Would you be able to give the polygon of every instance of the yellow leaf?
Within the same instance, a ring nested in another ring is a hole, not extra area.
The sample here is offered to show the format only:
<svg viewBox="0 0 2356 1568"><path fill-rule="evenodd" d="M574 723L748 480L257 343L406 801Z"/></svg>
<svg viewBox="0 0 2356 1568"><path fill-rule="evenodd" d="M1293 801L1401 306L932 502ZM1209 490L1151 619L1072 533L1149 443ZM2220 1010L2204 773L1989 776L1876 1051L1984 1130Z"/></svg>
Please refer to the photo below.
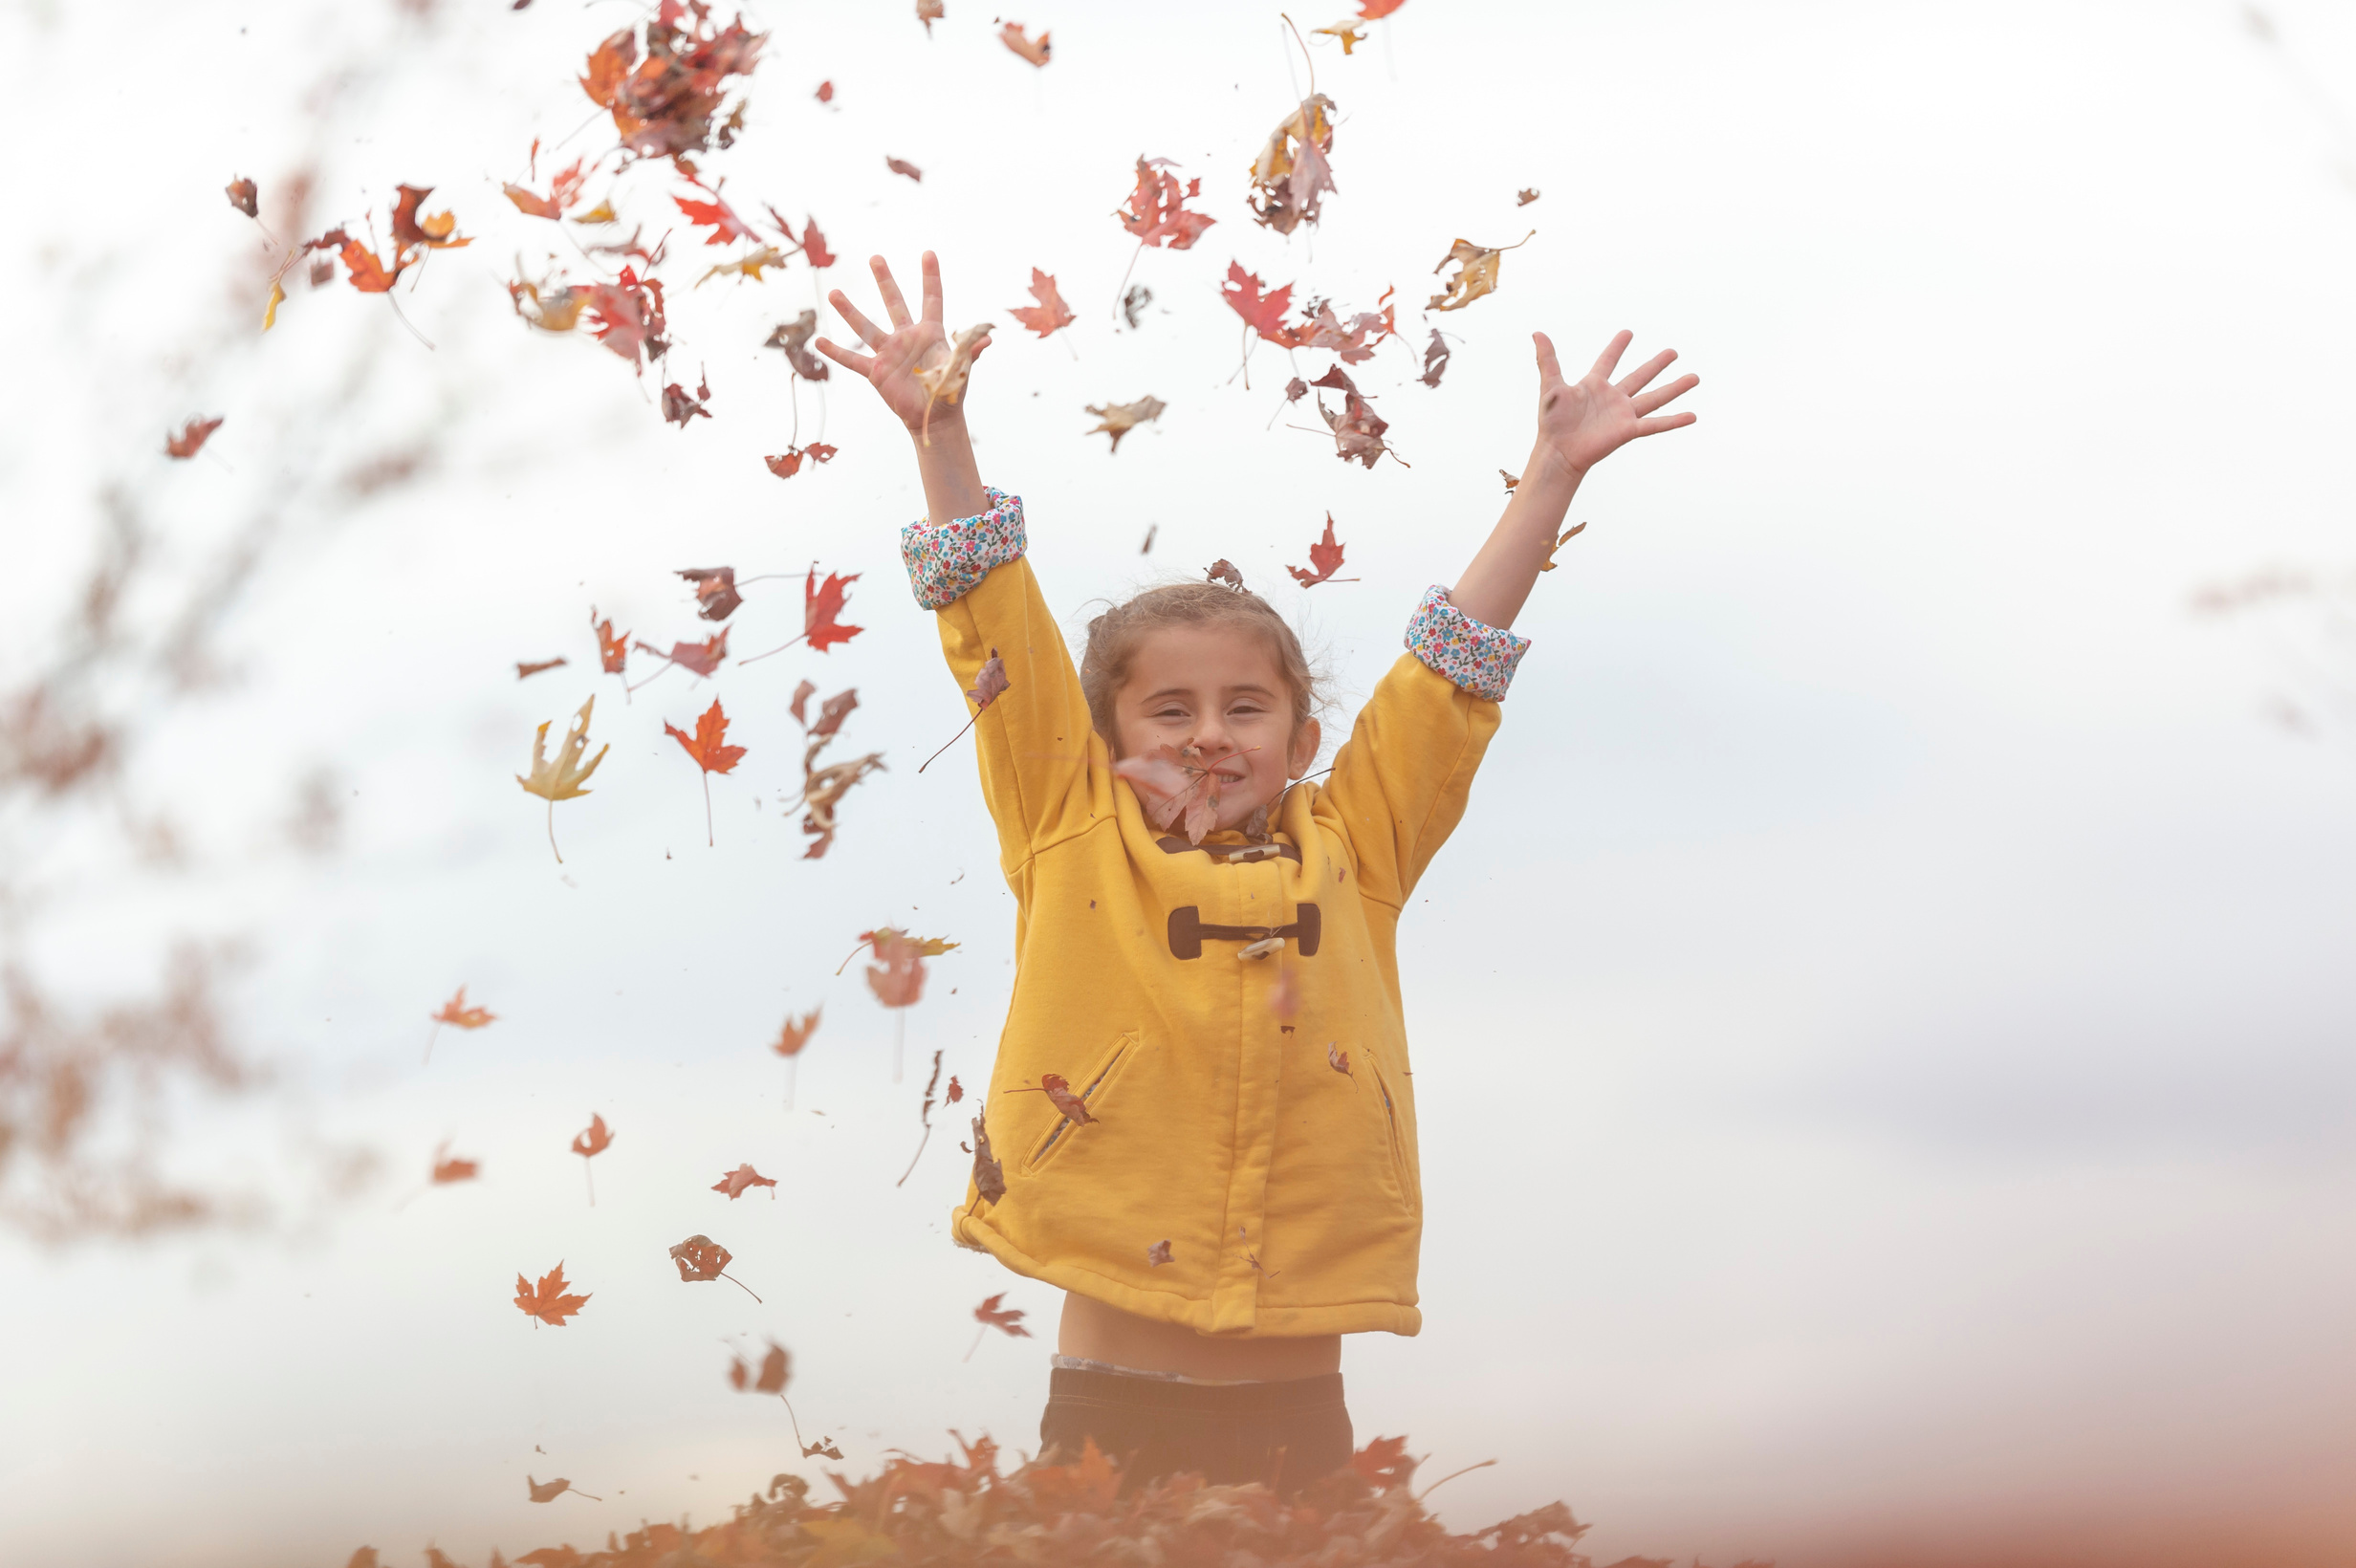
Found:
<svg viewBox="0 0 2356 1568"><path fill-rule="evenodd" d="M1554 570L1558 564L1554 557L1557 551L1571 538L1582 531L1588 525L1584 520L1561 534L1551 545L1547 558L1538 569L1542 572Z"/></svg>
<svg viewBox="0 0 2356 1568"><path fill-rule="evenodd" d="M1485 249L1460 237L1434 270L1435 274L1452 263L1460 269L1442 293L1431 297L1426 308L1444 311L1462 309L1475 299L1494 291L1498 287L1502 253L1528 242L1535 233L1534 229L1514 246Z"/></svg>
<svg viewBox="0 0 2356 1568"><path fill-rule="evenodd" d="M955 405L961 397L974 359L987 344L993 328L986 321L959 332L951 341L948 358L937 365L919 368L914 375L928 393L925 412L925 441L928 446L928 425L930 408L935 402Z"/></svg>
<svg viewBox="0 0 2356 1568"><path fill-rule="evenodd" d="M1156 398L1148 396L1128 403L1085 406L1084 411L1099 418L1101 423L1086 433L1109 433L1113 451L1117 451L1120 439L1140 424L1157 420L1167 405Z"/></svg>
<svg viewBox="0 0 2356 1568"><path fill-rule="evenodd" d="M515 775L521 788L549 801L550 844L560 864L562 860L553 836L553 803L578 797L590 793L580 786L593 774L610 748L605 746L583 767L579 763L588 742L588 729L594 705L594 696L583 703L556 758L552 759L545 754L545 741L552 721L543 722L536 731L530 775Z"/></svg>
<svg viewBox="0 0 2356 1568"><path fill-rule="evenodd" d="M1341 41L1345 56L1352 54L1356 43L1364 41L1366 35L1362 22L1355 19L1347 19L1341 22L1314 30L1315 33L1335 36Z"/></svg>
<svg viewBox="0 0 2356 1568"><path fill-rule="evenodd" d="M273 277L271 294L266 310L263 325L265 333L274 326L276 309L287 297L279 278Z"/></svg>
<svg viewBox="0 0 2356 1568"><path fill-rule="evenodd" d="M609 200L600 202L597 207L570 220L578 224L611 223L617 221L617 215Z"/></svg>
<svg viewBox="0 0 2356 1568"><path fill-rule="evenodd" d="M806 1568L828 1568L876 1561L898 1555L899 1549L890 1538L871 1532L851 1517L802 1519L798 1527L821 1542L818 1552L806 1560Z"/></svg>
<svg viewBox="0 0 2356 1568"><path fill-rule="evenodd" d="M764 268L784 266L787 258L773 246L764 245L732 262L712 266L694 286L699 288L712 277L729 273L734 273L756 282L761 281Z"/></svg>

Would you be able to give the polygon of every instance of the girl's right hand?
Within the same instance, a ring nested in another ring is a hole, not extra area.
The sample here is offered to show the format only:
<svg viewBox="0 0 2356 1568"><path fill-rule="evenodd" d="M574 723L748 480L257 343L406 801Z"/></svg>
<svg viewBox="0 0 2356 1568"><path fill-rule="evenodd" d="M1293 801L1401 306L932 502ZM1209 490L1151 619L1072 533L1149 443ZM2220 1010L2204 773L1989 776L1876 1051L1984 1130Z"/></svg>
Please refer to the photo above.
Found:
<svg viewBox="0 0 2356 1568"><path fill-rule="evenodd" d="M912 431L926 425L929 397L916 371L945 364L951 355L943 323L942 287L936 255L927 250L922 256L922 316L912 320L886 261L878 254L869 263L893 330L886 333L859 311L840 289L830 292L829 303L873 353L862 354L845 350L822 337L813 346L844 368L865 378L890 409ZM932 402L928 421L935 427L962 418L963 401L953 404Z"/></svg>

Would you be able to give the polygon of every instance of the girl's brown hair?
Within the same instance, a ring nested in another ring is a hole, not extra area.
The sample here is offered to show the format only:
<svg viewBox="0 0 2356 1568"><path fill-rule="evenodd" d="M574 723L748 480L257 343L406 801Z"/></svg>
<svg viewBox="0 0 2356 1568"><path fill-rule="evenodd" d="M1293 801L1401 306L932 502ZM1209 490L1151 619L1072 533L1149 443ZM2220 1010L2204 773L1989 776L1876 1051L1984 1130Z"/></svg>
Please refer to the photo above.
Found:
<svg viewBox="0 0 2356 1568"><path fill-rule="evenodd" d="M1153 631L1172 625L1233 625L1267 639L1290 692L1294 730L1324 706L1323 678L1311 664L1295 631L1278 611L1254 593L1211 582L1184 581L1150 588L1095 617L1089 623L1080 677L1095 729L1112 745L1117 740L1112 703L1140 643Z"/></svg>

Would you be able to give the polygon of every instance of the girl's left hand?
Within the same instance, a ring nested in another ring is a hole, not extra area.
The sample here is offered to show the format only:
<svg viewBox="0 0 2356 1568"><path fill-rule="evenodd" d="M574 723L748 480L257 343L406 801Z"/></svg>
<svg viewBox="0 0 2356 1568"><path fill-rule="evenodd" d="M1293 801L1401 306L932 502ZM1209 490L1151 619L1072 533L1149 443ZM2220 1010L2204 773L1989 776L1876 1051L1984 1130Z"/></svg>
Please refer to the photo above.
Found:
<svg viewBox="0 0 2356 1568"><path fill-rule="evenodd" d="M1633 335L1624 330L1611 340L1584 378L1574 383L1565 381L1550 339L1543 333L1534 334L1540 379L1537 456L1559 463L1574 480L1627 441L1693 424L1698 416L1690 412L1658 417L1654 412L1700 383L1698 376L1688 374L1658 389L1646 389L1678 356L1667 349L1615 383L1610 378Z"/></svg>

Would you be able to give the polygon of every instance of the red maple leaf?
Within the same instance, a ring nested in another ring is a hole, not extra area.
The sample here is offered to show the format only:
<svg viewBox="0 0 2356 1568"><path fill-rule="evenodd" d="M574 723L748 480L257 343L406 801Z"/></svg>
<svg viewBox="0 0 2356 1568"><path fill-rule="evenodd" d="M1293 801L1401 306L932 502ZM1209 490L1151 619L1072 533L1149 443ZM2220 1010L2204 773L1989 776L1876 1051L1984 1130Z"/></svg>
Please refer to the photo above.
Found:
<svg viewBox="0 0 2356 1568"><path fill-rule="evenodd" d="M636 648L687 668L698 676L709 677L728 655L727 643L731 628L723 627L720 632L699 643L675 642L667 654L640 640L632 643Z"/></svg>
<svg viewBox="0 0 2356 1568"><path fill-rule="evenodd" d="M726 1193L732 1202L745 1191L755 1186L774 1188L778 1185L774 1180L763 1177L749 1164L742 1164L734 1170L724 1174L720 1181L713 1186L712 1190Z"/></svg>
<svg viewBox="0 0 2356 1568"><path fill-rule="evenodd" d="M193 457L224 422L224 416L207 419L190 418L177 435L167 435L165 453L170 458L184 460Z"/></svg>
<svg viewBox="0 0 2356 1568"><path fill-rule="evenodd" d="M862 574L840 575L830 573L820 585L814 566L808 575L805 584L805 637L813 650L823 652L834 643L847 642L861 633L864 627L840 624L838 619L845 606L848 585Z"/></svg>
<svg viewBox="0 0 2356 1568"><path fill-rule="evenodd" d="M1391 14L1401 8L1407 0L1359 0L1360 10L1359 20L1365 21L1377 20Z"/></svg>
<svg viewBox="0 0 2356 1568"><path fill-rule="evenodd" d="M675 203L695 228L711 229L705 241L707 246L728 244L758 237L752 226L729 206L718 190L698 185L713 198L709 202L693 201L682 196L674 196Z"/></svg>
<svg viewBox="0 0 2356 1568"><path fill-rule="evenodd" d="M824 236L813 216L808 222L799 242L806 258L814 270L831 267L839 258L827 250ZM792 230L787 227L785 230L790 236Z"/></svg>
<svg viewBox="0 0 2356 1568"><path fill-rule="evenodd" d="M1185 210L1184 202L1200 196L1200 178L1189 181L1183 189L1174 176L1154 166L1169 161L1140 158L1136 163L1136 185L1123 207L1116 214L1124 229L1137 237L1143 246L1188 250L1215 220L1206 214Z"/></svg>
<svg viewBox="0 0 2356 1568"><path fill-rule="evenodd" d="M1335 579L1332 575L1343 563L1343 548L1336 539L1332 518L1329 511L1321 539L1311 544L1309 553L1314 572L1291 565L1286 568L1303 588L1333 580L1351 581L1358 579Z"/></svg>
<svg viewBox="0 0 2356 1568"><path fill-rule="evenodd" d="M814 96L821 103L830 103L835 96L835 88L831 79L821 81Z"/></svg>
<svg viewBox="0 0 2356 1568"><path fill-rule="evenodd" d="M708 815L708 847L713 842L709 777L712 773L729 773L746 753L746 748L726 744L727 720L720 702L716 699L698 719L693 738L665 721L665 732L678 741L702 770Z"/></svg>
<svg viewBox="0 0 2356 1568"><path fill-rule="evenodd" d="M1031 1338L1029 1330L1021 1326L1021 1321L1027 1315L1023 1309L1008 1309L1001 1306L1005 1293L999 1293L986 1299L974 1309L973 1318L987 1327L995 1327L1012 1337Z"/></svg>
<svg viewBox="0 0 2356 1568"><path fill-rule="evenodd" d="M1260 337L1285 347L1295 346L1294 335L1282 325L1282 317L1290 306L1291 283L1263 294L1263 283L1256 275L1246 272L1238 262L1231 262L1227 282L1220 294L1243 319L1247 326Z"/></svg>
<svg viewBox="0 0 2356 1568"><path fill-rule="evenodd" d="M1076 319L1060 296L1054 276L1033 268L1029 292L1037 302L1035 306L1010 308L1009 314L1042 339Z"/></svg>
<svg viewBox="0 0 2356 1568"><path fill-rule="evenodd" d="M566 1326L566 1318L579 1313L590 1296L564 1294L567 1286L561 1261L534 1285L521 1274L517 1275L515 1304L530 1317L553 1326Z"/></svg>
<svg viewBox="0 0 2356 1568"><path fill-rule="evenodd" d="M631 266L624 265L616 283L597 283L584 287L585 310L593 316L595 337L612 352L637 365L663 357L667 351L665 312L662 281L651 276L642 280Z"/></svg>

